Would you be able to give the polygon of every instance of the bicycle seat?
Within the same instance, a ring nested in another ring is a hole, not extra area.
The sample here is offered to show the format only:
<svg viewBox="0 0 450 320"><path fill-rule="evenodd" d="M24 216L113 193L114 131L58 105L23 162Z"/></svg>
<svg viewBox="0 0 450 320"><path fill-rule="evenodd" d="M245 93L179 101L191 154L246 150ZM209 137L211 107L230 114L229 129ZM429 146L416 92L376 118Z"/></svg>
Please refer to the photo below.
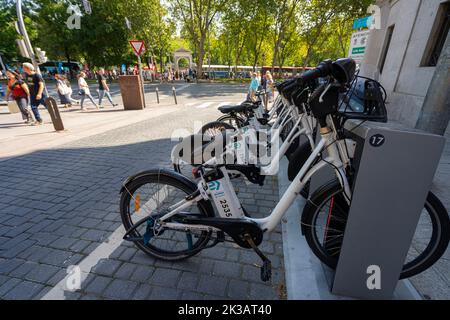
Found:
<svg viewBox="0 0 450 320"><path fill-rule="evenodd" d="M244 103L240 105L226 105L218 108L219 111L225 114L234 113L232 112L239 113L249 111L250 111L259 107L258 106L251 103Z"/></svg>

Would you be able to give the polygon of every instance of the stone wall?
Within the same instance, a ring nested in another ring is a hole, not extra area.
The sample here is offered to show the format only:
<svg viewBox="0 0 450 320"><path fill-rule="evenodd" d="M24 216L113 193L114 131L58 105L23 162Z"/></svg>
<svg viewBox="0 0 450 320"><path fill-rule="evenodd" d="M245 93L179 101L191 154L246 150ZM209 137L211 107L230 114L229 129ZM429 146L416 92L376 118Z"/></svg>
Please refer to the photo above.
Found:
<svg viewBox="0 0 450 320"><path fill-rule="evenodd" d="M421 64L425 51L439 7L446 0L383 0L376 3L381 7L381 30L373 30L371 36L365 59L361 68L364 75L379 79L388 92L389 100L388 110L390 119L400 121L414 128L419 115L435 69L434 67L422 67ZM396 25L394 31L389 51L387 55L383 72L380 74L379 70L380 59L385 45L387 29L392 25Z"/></svg>

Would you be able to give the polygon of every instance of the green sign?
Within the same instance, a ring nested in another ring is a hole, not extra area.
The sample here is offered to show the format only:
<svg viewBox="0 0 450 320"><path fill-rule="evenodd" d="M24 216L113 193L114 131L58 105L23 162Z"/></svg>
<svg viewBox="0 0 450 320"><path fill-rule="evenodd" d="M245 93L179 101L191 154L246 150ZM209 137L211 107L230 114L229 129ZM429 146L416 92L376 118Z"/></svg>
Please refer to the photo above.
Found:
<svg viewBox="0 0 450 320"><path fill-rule="evenodd" d="M365 53L365 49L367 48L364 47L356 47L352 49L352 54L363 54Z"/></svg>

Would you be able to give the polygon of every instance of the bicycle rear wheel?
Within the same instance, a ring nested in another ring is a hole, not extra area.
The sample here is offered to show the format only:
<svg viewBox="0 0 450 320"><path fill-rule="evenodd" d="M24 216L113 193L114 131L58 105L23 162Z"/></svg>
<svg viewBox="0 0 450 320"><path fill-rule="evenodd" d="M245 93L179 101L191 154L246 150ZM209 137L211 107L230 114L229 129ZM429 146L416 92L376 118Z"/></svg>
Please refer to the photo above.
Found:
<svg viewBox="0 0 450 320"><path fill-rule="evenodd" d="M225 115L216 120L219 122L222 122L227 124L231 126L236 129L237 129L241 128L245 126L246 120L238 116L229 115Z"/></svg>
<svg viewBox="0 0 450 320"><path fill-rule="evenodd" d="M164 229L156 235L154 231L154 222L166 212L168 207L177 203L196 190L196 185L184 177L175 173L164 170L153 170L141 174L136 178L124 186L120 201L120 214L124 226L127 231L138 225L139 226L129 234L132 238L141 239L134 242L138 248L149 255L160 259L173 261L185 259L196 254L206 246L210 237L210 233L203 231L194 236L189 231ZM183 211L183 214L190 214L207 217L215 216L210 202L202 201ZM154 217L141 225L137 223L149 216Z"/></svg>
<svg viewBox="0 0 450 320"><path fill-rule="evenodd" d="M325 264L331 268L336 269L344 236L349 210L349 206L344 198L342 189L338 181L334 180L321 188L313 194L304 209L302 216L302 229L309 246L315 255ZM448 214L445 208L436 196L431 191L428 195L421 214L419 223L401 273L400 279L408 278L423 272L440 259L447 249L450 239L450 222Z"/></svg>

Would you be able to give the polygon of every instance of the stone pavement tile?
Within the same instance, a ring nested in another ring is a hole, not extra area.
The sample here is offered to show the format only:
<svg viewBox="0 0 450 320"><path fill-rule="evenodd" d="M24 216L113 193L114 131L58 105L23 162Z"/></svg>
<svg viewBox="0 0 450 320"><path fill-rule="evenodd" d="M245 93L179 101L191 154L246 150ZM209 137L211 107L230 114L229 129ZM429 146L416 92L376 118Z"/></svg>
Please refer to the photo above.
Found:
<svg viewBox="0 0 450 320"><path fill-rule="evenodd" d="M37 267L38 265L37 263L29 261L26 261L26 262L22 264L10 272L9 275L10 277L23 278L31 271Z"/></svg>
<svg viewBox="0 0 450 320"><path fill-rule="evenodd" d="M177 270L167 269L157 268L154 272L149 280L150 284L163 286L167 288L172 288L176 287L180 278L181 272Z"/></svg>
<svg viewBox="0 0 450 320"><path fill-rule="evenodd" d="M409 279L416 288L425 299L438 300L449 300L449 288L448 284L445 280L433 267Z"/></svg>
<svg viewBox="0 0 450 320"><path fill-rule="evenodd" d="M83 294L80 300L101 300L101 298L97 296L88 294L85 294L84 296Z"/></svg>
<svg viewBox="0 0 450 320"><path fill-rule="evenodd" d="M30 239L38 241L37 242L37 244L42 246L46 246L55 241L59 237L51 233L43 232L33 232L33 233L30 237Z"/></svg>
<svg viewBox="0 0 450 320"><path fill-rule="evenodd" d="M232 262L222 261L215 261L213 272L213 275L221 276L225 276L231 278L238 278L241 274L242 267L241 264Z"/></svg>
<svg viewBox="0 0 450 320"><path fill-rule="evenodd" d="M276 289L268 285L261 284L257 283L251 283L250 286L250 296L249 298L253 300L263 300L278 299Z"/></svg>
<svg viewBox="0 0 450 320"><path fill-rule="evenodd" d="M145 300L149 299L150 294L152 290L152 288L150 285L146 284L140 284L133 295L132 299L135 300Z"/></svg>
<svg viewBox="0 0 450 320"><path fill-rule="evenodd" d="M243 280L239 280L231 279L229 283L227 294L228 297L234 299L245 300L249 299L249 289L250 285L247 281Z"/></svg>
<svg viewBox="0 0 450 320"><path fill-rule="evenodd" d="M83 253L84 255L84 249L88 247L92 242L86 240L76 239L76 241L70 246L69 250L73 252L79 253Z"/></svg>
<svg viewBox="0 0 450 320"><path fill-rule="evenodd" d="M22 281L15 286L10 290L2 297L3 299L12 300L26 300L31 299L41 291L43 290L44 286L40 284L34 282L26 281Z"/></svg>
<svg viewBox="0 0 450 320"><path fill-rule="evenodd" d="M88 230L80 236L81 239L90 241L101 242L105 241L107 238L107 232L99 230Z"/></svg>
<svg viewBox="0 0 450 320"><path fill-rule="evenodd" d="M227 283L228 281L226 278L207 275L201 275L200 280L196 291L207 294L212 295L221 296L225 296L225 292L227 287Z"/></svg>
<svg viewBox="0 0 450 320"><path fill-rule="evenodd" d="M0 276L0 286L4 284L5 282L9 280L9 277L1 275Z"/></svg>
<svg viewBox="0 0 450 320"><path fill-rule="evenodd" d="M227 251L226 257L225 260L231 262L235 262L239 261L240 251L235 248L229 248Z"/></svg>
<svg viewBox="0 0 450 320"><path fill-rule="evenodd" d="M64 294L66 300L77 300L81 299L82 296L81 293L77 292L73 292L65 291Z"/></svg>
<svg viewBox="0 0 450 320"><path fill-rule="evenodd" d="M199 282L200 276L198 273L188 272L183 272L179 281L178 285L178 289L183 289L195 291Z"/></svg>
<svg viewBox="0 0 450 320"><path fill-rule="evenodd" d="M124 262L115 273L114 276L114 278L125 279L129 279L133 274L135 270L137 265L132 263Z"/></svg>
<svg viewBox="0 0 450 320"><path fill-rule="evenodd" d="M112 281L113 279L109 277L106 277L94 275L88 275L93 279L86 279L87 284L88 283L84 289L87 293L92 293L94 294L101 295L106 288Z"/></svg>
<svg viewBox="0 0 450 320"><path fill-rule="evenodd" d="M12 271L17 268L25 262L24 260L14 259L6 259L2 261L0 261L0 274L5 275L9 274Z"/></svg>
<svg viewBox="0 0 450 320"><path fill-rule="evenodd" d="M178 290L170 288L156 286L152 288L152 291L150 296L149 299L154 300L175 300L179 299L180 293Z"/></svg>
<svg viewBox="0 0 450 320"><path fill-rule="evenodd" d="M49 246L57 249L68 250L77 240L78 239L62 236L64 237L61 237L52 242Z"/></svg>
<svg viewBox="0 0 450 320"><path fill-rule="evenodd" d="M204 298L205 297L201 294L196 292L188 291L182 291L182 293L180 299L181 300L192 300L190 301L197 300L203 300Z"/></svg>
<svg viewBox="0 0 450 320"><path fill-rule="evenodd" d="M82 250L82 254L88 255L97 248L99 244L94 242L92 243L91 243L86 247Z"/></svg>
<svg viewBox="0 0 450 320"><path fill-rule="evenodd" d="M21 252L26 250L34 244L36 242L33 240L25 240L21 242L4 251L0 251L0 256L4 258L13 258L20 254Z"/></svg>
<svg viewBox="0 0 450 320"><path fill-rule="evenodd" d="M138 264L147 265L154 265L156 259L149 256L142 252L143 251L138 250L137 252L135 251L129 251L135 253L134 256L128 261L130 262ZM125 252L129 250L128 248L124 253L125 255ZM126 245L126 243L123 244Z"/></svg>
<svg viewBox="0 0 450 320"><path fill-rule="evenodd" d="M17 278L10 278L0 286L0 298L2 298L16 286L22 282L23 281Z"/></svg>
<svg viewBox="0 0 450 320"><path fill-rule="evenodd" d="M26 274L25 279L36 282L43 283L45 284L48 280L58 273L58 272L62 269L57 267L49 265L42 264L38 264L28 273Z"/></svg>
<svg viewBox="0 0 450 320"><path fill-rule="evenodd" d="M255 283L261 282L260 273L260 268L253 265L254 266L248 265L244 265L243 268L242 278L248 280L246 281L257 282Z"/></svg>
<svg viewBox="0 0 450 320"><path fill-rule="evenodd" d="M47 280L46 284L52 287L56 286L59 282L67 276L67 270L65 269L60 269L56 274L49 279Z"/></svg>
<svg viewBox="0 0 450 320"><path fill-rule="evenodd" d="M106 276L112 276L119 268L122 263L123 262L121 262L117 260L105 259L101 259L97 264L92 270L93 273Z"/></svg>
<svg viewBox="0 0 450 320"><path fill-rule="evenodd" d="M155 268L151 266L147 266L137 265L133 273L130 278L130 280L138 282L144 283L148 281L152 275L155 269Z"/></svg>
<svg viewBox="0 0 450 320"><path fill-rule="evenodd" d="M204 257L216 259L220 260L224 260L226 258L227 250L228 249L223 246L219 245L213 248L204 250L201 252L201 256Z"/></svg>
<svg viewBox="0 0 450 320"><path fill-rule="evenodd" d="M124 280L118 279L114 279L109 285L103 293L104 296L109 297L115 299L128 299L132 297L133 293L137 287L137 283L135 282Z"/></svg>

